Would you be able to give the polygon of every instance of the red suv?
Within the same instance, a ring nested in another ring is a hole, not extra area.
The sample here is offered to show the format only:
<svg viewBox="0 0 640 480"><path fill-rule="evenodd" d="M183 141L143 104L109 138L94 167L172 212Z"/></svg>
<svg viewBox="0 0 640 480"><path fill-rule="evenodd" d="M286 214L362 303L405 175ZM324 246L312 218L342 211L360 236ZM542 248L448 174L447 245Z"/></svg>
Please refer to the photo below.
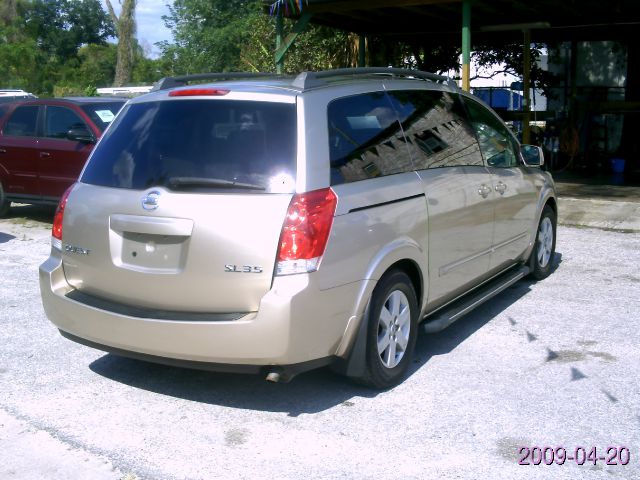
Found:
<svg viewBox="0 0 640 480"><path fill-rule="evenodd" d="M127 100L115 98L72 98L46 99L18 102L3 106L4 114L0 116L0 216L6 215L12 202L55 205L68 187L76 180L97 140Z"/></svg>

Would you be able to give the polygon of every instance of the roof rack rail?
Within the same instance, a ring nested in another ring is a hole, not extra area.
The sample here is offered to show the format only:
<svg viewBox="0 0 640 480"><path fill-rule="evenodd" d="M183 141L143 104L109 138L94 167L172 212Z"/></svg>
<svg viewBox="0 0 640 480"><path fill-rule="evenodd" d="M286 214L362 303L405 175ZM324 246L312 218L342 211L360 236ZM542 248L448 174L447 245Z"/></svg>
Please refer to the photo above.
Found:
<svg viewBox="0 0 640 480"><path fill-rule="evenodd" d="M219 72L215 73L208 73L194 74L170 77L165 77L159 80L154 86L151 91L158 91L187 85L188 82L202 80L220 80L264 77L271 77L277 75L273 73L251 72Z"/></svg>
<svg viewBox="0 0 640 480"><path fill-rule="evenodd" d="M377 74L401 77L409 77L432 81L449 85L457 88L457 84L448 77L418 70L414 70L389 67L361 67L357 68L346 68L329 70L304 72L298 75L293 82L293 86L305 90L327 84L325 79L338 76Z"/></svg>

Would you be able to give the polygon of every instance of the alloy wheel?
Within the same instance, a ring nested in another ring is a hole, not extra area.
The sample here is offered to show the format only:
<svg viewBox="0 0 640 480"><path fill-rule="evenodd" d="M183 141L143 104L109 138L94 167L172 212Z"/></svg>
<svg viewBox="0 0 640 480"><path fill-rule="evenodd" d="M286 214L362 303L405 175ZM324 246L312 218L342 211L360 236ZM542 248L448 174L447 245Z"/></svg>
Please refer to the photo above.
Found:
<svg viewBox="0 0 640 480"><path fill-rule="evenodd" d="M539 227L538 234L537 259L538 263L541 268L545 268L550 261L553 244L553 226L550 218L544 217L541 222Z"/></svg>
<svg viewBox="0 0 640 480"><path fill-rule="evenodd" d="M383 365L387 368L393 368L400 363L408 346L411 328L411 311L408 299L402 291L398 290L394 290L389 294L384 303L379 316L377 341L378 353Z"/></svg>

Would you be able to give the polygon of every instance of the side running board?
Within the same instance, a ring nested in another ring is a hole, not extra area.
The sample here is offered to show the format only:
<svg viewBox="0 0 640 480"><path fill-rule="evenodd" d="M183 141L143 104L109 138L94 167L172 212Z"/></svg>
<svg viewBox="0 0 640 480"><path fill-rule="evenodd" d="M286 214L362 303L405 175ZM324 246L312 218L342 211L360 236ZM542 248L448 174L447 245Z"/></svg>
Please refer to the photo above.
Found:
<svg viewBox="0 0 640 480"><path fill-rule="evenodd" d="M426 333L436 333L446 328L459 319L480 305L506 289L530 273L529 266L522 266L503 275L493 280L472 293L468 296L463 297L459 300L454 302L444 310L436 314L432 320L428 321L424 324L423 328Z"/></svg>

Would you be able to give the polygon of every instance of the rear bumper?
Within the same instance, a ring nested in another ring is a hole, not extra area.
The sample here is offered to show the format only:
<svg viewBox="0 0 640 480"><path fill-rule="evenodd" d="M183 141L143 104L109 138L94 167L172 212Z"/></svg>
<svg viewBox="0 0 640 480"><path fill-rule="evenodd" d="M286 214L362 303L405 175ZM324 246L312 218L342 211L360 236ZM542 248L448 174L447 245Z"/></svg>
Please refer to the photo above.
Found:
<svg viewBox="0 0 640 480"><path fill-rule="evenodd" d="M42 300L46 314L65 336L75 341L118 354L164 363L216 370L259 373L264 366L280 366L294 373L328 363L338 350L350 319L353 319L358 296L362 289L364 281L321 291L314 283L313 275L296 275L276 278L271 290L261 299L259 310L232 321L173 320L137 317L98 308L72 299L66 295L74 290L66 281L59 252L53 250L51 255L39 268Z"/></svg>
<svg viewBox="0 0 640 480"><path fill-rule="evenodd" d="M145 354L131 351L123 350L117 348L95 343L68 333L62 330L59 330L62 336L77 343L93 348L125 357L166 365L185 368L219 372L249 374L259 374L267 376L276 372L278 376L276 381L281 382L287 382L300 373L335 363L338 357L327 357L295 364L281 365L272 365L228 364L193 361L176 359Z"/></svg>

